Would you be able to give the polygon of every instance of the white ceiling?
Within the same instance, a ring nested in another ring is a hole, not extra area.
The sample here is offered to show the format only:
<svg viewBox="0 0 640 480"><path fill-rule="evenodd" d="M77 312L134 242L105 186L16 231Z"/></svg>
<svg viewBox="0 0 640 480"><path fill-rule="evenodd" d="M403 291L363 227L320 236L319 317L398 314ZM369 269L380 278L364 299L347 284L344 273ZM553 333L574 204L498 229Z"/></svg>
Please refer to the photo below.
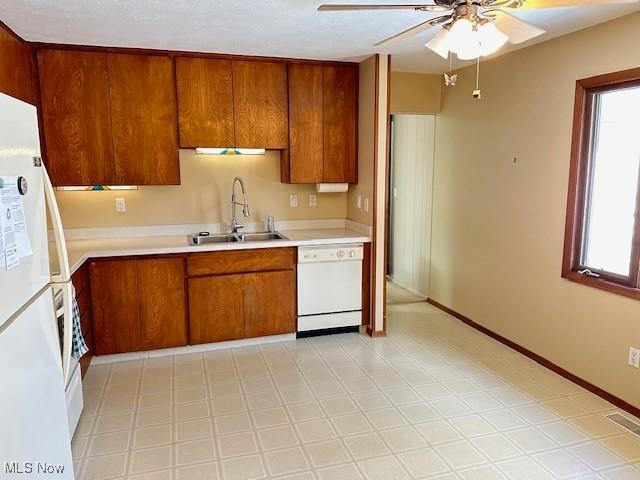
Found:
<svg viewBox="0 0 640 480"><path fill-rule="evenodd" d="M400 0L258 0L1 0L0 5L0 19L24 38L31 41L147 48L333 60L359 60L376 52L392 54L393 70L438 73L448 70L448 63L424 47L424 43L434 35L437 29L433 29L399 45L385 50L376 49L373 45L378 41L414 25L435 14L411 11L341 12L316 12L317 6L322 3L404 3ZM629 5L597 6L517 12L517 16L547 30L546 34L531 42L538 42L564 34L640 9L639 3ZM502 49L501 54L515 48L510 46Z"/></svg>

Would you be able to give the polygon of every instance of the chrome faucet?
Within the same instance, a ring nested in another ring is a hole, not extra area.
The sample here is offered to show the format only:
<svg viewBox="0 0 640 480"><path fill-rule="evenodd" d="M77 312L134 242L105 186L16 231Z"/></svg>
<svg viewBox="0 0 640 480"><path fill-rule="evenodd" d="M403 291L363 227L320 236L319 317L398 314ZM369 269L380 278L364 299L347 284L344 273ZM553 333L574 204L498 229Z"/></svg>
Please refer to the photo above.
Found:
<svg viewBox="0 0 640 480"><path fill-rule="evenodd" d="M238 235L239 230L245 227L245 225L238 222L236 215L236 205L242 206L242 213L244 217L249 217L250 213L249 206L247 202L247 198L246 191L243 179L239 176L235 176L232 186L231 209L232 220L231 225L231 230L233 235ZM236 183L240 183L243 199L242 203L236 202L236 196L235 191Z"/></svg>

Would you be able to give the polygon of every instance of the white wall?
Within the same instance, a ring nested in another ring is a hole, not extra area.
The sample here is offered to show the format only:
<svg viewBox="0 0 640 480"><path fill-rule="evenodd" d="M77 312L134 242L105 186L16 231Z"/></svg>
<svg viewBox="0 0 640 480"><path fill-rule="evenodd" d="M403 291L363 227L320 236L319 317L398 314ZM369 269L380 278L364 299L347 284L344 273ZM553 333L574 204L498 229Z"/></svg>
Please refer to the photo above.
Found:
<svg viewBox="0 0 640 480"><path fill-rule="evenodd" d="M414 292L426 297L429 292L430 243L431 235L432 195L435 128L436 119L435 115L394 115L393 120L391 214L390 222L391 228L391 279L396 283Z"/></svg>

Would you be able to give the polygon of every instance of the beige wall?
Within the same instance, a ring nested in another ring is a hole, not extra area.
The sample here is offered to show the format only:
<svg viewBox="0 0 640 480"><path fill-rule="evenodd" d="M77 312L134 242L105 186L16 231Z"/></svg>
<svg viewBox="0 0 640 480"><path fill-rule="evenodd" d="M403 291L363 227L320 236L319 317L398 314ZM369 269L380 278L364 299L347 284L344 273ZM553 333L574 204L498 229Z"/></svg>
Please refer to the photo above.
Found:
<svg viewBox="0 0 640 480"><path fill-rule="evenodd" d="M391 72L390 99L390 113L405 113L428 114L440 112L443 80L441 75L435 74L427 74L400 72Z"/></svg>
<svg viewBox="0 0 640 480"><path fill-rule="evenodd" d="M141 187L136 191L96 192L56 192L65 228L83 228L229 222L232 179L239 174L245 180L251 212L250 221L263 220L269 212L278 220L346 218L346 193L317 194L317 207L308 207L308 194L315 194L315 185L290 185L280 183L280 152L270 151L265 155L218 156L198 155L192 150L180 150L182 186L155 186ZM127 212L123 214L115 213L115 197L124 197L127 203ZM297 194L299 207L289 208L289 194Z"/></svg>
<svg viewBox="0 0 640 480"><path fill-rule="evenodd" d="M373 213L373 198L374 152L374 127L376 84L376 77L375 55L360 63L359 70L359 101L358 124L358 185L350 185L347 202L347 218L366 225L372 225ZM369 203L369 212L364 210L365 197ZM361 196L361 208L357 208L357 196Z"/></svg>
<svg viewBox="0 0 640 480"><path fill-rule="evenodd" d="M446 90L436 136L431 297L632 404L640 407L640 371L626 365L629 345L640 346L640 302L567 281L560 277L563 243L575 81L580 78L640 66L640 14L634 14L516 52L481 64L482 101L473 100L474 67L460 70L458 86Z"/></svg>

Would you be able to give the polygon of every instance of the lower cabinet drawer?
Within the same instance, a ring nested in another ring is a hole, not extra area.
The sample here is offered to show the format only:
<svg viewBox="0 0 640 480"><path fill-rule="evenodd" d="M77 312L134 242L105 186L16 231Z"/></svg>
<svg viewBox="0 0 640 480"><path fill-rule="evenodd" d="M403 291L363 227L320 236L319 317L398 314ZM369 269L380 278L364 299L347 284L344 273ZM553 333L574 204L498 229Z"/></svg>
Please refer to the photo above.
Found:
<svg viewBox="0 0 640 480"><path fill-rule="evenodd" d="M240 273L275 270L291 269L295 267L296 261L296 248L269 248L260 249L225 251L192 254L187 257L187 274L190 276Z"/></svg>

